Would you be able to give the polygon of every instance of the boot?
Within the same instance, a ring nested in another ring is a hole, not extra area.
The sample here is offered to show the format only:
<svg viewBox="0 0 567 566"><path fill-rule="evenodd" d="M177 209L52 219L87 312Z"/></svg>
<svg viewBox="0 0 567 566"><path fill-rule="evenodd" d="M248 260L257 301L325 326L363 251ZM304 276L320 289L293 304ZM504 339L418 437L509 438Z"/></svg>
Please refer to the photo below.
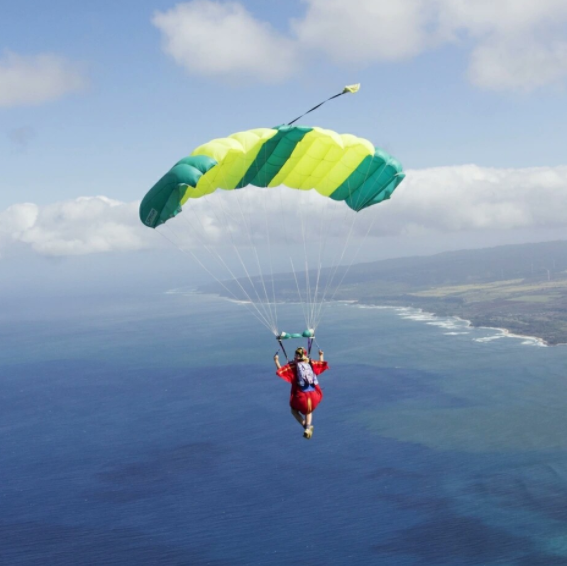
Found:
<svg viewBox="0 0 567 566"><path fill-rule="evenodd" d="M310 427L306 427L303 434L303 437L310 440L313 434L313 426L308 426Z"/></svg>

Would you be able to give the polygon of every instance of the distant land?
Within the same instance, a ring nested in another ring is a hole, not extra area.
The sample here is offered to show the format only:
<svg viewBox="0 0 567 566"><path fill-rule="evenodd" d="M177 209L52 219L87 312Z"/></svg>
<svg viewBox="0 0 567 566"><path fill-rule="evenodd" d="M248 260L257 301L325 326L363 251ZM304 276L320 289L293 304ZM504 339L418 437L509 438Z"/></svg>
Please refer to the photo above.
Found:
<svg viewBox="0 0 567 566"><path fill-rule="evenodd" d="M492 248L447 252L429 256L408 257L354 265L347 271L343 268L336 273L335 282L344 276L343 282L333 300L347 300L367 304L416 307L440 316L456 316L470 321L473 325L504 328L513 333L542 338L548 345L567 344L567 241L501 246ZM291 273L274 275L275 292L277 300L294 301L298 299L297 285ZM200 287L201 292L215 292L223 296L230 296L223 287L217 284ZM236 296L245 298L233 280L226 284ZM250 289L250 281L239 280L240 284ZM330 270L324 270L321 281L330 276ZM259 278L253 278L254 285L259 287ZM315 275L310 273L311 282L315 280ZM271 278L268 283L271 290Z"/></svg>

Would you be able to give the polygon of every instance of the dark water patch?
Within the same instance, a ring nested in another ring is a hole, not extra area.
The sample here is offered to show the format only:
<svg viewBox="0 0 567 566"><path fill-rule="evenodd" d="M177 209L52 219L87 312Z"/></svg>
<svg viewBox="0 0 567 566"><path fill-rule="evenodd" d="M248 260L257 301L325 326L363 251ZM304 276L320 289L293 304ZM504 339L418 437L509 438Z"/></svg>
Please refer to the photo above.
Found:
<svg viewBox="0 0 567 566"><path fill-rule="evenodd" d="M405 493L384 493L380 494L380 499L394 504L399 509L434 517L442 517L451 514L449 500L443 497L427 496L419 496L419 490L415 490L413 494L406 491Z"/></svg>
<svg viewBox="0 0 567 566"><path fill-rule="evenodd" d="M397 480L406 479L413 480L423 478L423 474L419 473L396 468L388 467L384 467L373 471L365 476L369 479L381 480L382 479L393 479Z"/></svg>
<svg viewBox="0 0 567 566"><path fill-rule="evenodd" d="M430 476L407 470L388 467L375 470L365 475L365 480L370 482L374 486L380 500L392 503L398 508L405 508L402 502L396 497L401 494L420 494L428 489L430 481Z"/></svg>
<svg viewBox="0 0 567 566"><path fill-rule="evenodd" d="M414 482L427 478L422 474L399 468L378 468L365 475L368 480L403 482Z"/></svg>
<svg viewBox="0 0 567 566"><path fill-rule="evenodd" d="M145 487L144 489L122 488L116 488L104 490L92 491L84 491L83 497L88 500L101 501L99 502L119 505L124 504L131 504L139 501L153 498L167 492L168 490L165 485L160 489L149 490Z"/></svg>
<svg viewBox="0 0 567 566"><path fill-rule="evenodd" d="M97 473L96 477L102 485L112 486L111 489L95 490L84 495L113 503L128 503L142 499L152 498L159 494L175 493L179 483L193 481L203 474L213 474L220 464L220 459L226 451L219 446L209 442L195 442L168 450L155 451L147 460L114 465L105 471Z"/></svg>
<svg viewBox="0 0 567 566"><path fill-rule="evenodd" d="M513 566L567 566L567 557L560 556L542 553L543 554L532 554L525 556L514 562Z"/></svg>
<svg viewBox="0 0 567 566"><path fill-rule="evenodd" d="M105 381L107 373L117 368L116 364L98 359L89 361L68 359L62 358L30 363L26 362L7 364L3 364L1 378L4 386L17 386L25 390L31 385L45 381L57 384L61 384L72 378L92 377L101 375Z"/></svg>
<svg viewBox="0 0 567 566"><path fill-rule="evenodd" d="M192 541L183 541L188 545L156 543L156 533L150 534L132 529L119 528L115 529L102 529L30 522L0 524L0 563L12 566L184 566L225 566L243 564L237 560L224 561L213 558L209 550L190 547Z"/></svg>
<svg viewBox="0 0 567 566"><path fill-rule="evenodd" d="M527 538L513 535L503 529L489 526L478 519L461 516L451 513L445 508L442 516L436 515L430 519L399 531L397 535L388 541L372 546L376 554L414 555L427 564L459 566L478 565L504 560L507 564L514 560L534 553L533 543Z"/></svg>
<svg viewBox="0 0 567 566"><path fill-rule="evenodd" d="M567 464L558 463L521 467L507 472L493 473L473 482L462 491L478 499L489 499L498 502L502 507L525 510L533 514L539 514L556 521L567 523Z"/></svg>
<svg viewBox="0 0 567 566"><path fill-rule="evenodd" d="M501 561L507 564L516 564L515 560L528 556L543 558L532 538L517 535L503 528L493 526L476 517L464 516L454 511L454 500L445 496L435 497L434 488L429 488L429 494L424 496L418 485L413 492L409 489L396 493L380 493L379 499L393 505L399 510L410 512L412 517L419 518L419 523L401 530L384 543L372 546L375 552L384 554L414 555L425 564L470 565L478 566Z"/></svg>
<svg viewBox="0 0 567 566"><path fill-rule="evenodd" d="M394 404L403 401L418 399L429 404L434 407L463 407L471 404L466 400L447 393L437 384L442 376L433 373L412 368L404 368L373 366L362 364L356 364L331 363L331 369L334 378L333 386L342 396L343 390L347 390L357 398L357 404L362 406L369 405L376 407ZM321 381L325 382L326 374L323 374Z"/></svg>
<svg viewBox="0 0 567 566"><path fill-rule="evenodd" d="M208 442L195 442L166 451L155 452L149 460L117 466L110 470L96 474L101 481L118 485L123 484L150 483L156 481L161 481L190 472L210 472L215 466L224 451L217 445Z"/></svg>

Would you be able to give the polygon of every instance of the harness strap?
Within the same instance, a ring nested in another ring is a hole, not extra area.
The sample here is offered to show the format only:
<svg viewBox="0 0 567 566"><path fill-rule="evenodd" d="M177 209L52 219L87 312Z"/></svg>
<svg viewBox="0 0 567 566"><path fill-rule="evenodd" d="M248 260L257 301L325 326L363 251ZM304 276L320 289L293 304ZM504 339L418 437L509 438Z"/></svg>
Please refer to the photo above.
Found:
<svg viewBox="0 0 567 566"><path fill-rule="evenodd" d="M313 343L313 339L312 338L308 338L308 357L310 357L312 347Z"/></svg>
<svg viewBox="0 0 567 566"><path fill-rule="evenodd" d="M277 338L278 342L283 352L287 362L289 363L289 359L287 355L286 351L281 340L281 339Z"/></svg>

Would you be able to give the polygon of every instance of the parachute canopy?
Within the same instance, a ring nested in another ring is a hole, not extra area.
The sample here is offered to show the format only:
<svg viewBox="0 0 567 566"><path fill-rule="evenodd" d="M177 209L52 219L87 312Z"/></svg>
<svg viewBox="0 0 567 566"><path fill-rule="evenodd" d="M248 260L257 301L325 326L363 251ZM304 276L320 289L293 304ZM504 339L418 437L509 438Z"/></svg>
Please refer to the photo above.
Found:
<svg viewBox="0 0 567 566"><path fill-rule="evenodd" d="M374 147L369 141L350 134L339 134L323 128L285 125L274 128L259 128L237 133L225 138L215 139L195 149L190 156L180 160L147 193L140 206L140 219L148 227L155 228L180 213L183 205L189 200L203 197L219 189L230 190L241 189L249 185L260 187L276 187L281 185L300 190L314 190L324 197L344 202L356 212L388 199L405 176L399 162L382 150Z"/></svg>

